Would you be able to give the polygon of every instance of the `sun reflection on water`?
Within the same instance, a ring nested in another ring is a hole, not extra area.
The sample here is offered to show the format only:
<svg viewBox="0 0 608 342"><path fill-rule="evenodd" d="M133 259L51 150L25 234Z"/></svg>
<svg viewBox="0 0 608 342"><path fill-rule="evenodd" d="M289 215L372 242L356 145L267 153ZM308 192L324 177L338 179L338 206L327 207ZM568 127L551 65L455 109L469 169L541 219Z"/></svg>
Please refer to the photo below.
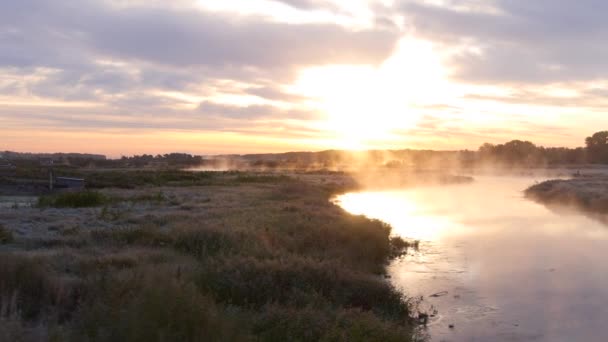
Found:
<svg viewBox="0 0 608 342"><path fill-rule="evenodd" d="M450 230L458 228L459 224L451 220L447 217L431 212L425 204L415 198L414 194L403 191L383 191L379 192L371 192L349 193L335 197L334 202L347 211L352 214L359 215L364 215L370 218L379 219L389 224L393 227L392 234L406 238L424 241L438 241Z"/></svg>

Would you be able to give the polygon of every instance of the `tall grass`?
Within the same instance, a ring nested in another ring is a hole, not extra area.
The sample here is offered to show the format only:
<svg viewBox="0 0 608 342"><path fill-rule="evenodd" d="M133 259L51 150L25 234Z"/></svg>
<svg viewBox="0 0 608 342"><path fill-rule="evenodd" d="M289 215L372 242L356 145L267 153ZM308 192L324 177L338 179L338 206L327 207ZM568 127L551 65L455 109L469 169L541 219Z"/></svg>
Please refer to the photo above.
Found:
<svg viewBox="0 0 608 342"><path fill-rule="evenodd" d="M38 206L43 208L47 207L64 208L79 208L100 206L110 201L110 199L101 193L96 191L80 191L76 192L66 192L40 196L38 202Z"/></svg>
<svg viewBox="0 0 608 342"><path fill-rule="evenodd" d="M45 266L40 261L4 253L0 259L0 305L5 313L10 312L16 312L25 320L34 320L49 314L59 320L66 319L70 311L74 309L77 302L77 289L74 283L62 281L45 270Z"/></svg>
<svg viewBox="0 0 608 342"><path fill-rule="evenodd" d="M206 296L190 283L184 282L170 274L148 272L139 277L110 275L97 279L90 287L96 297L89 297L81 307L75 320L72 339L76 340L99 341L167 341L232 341L247 340L248 330L239 326L238 316L222 307Z"/></svg>
<svg viewBox="0 0 608 342"><path fill-rule="evenodd" d="M48 333L63 341L409 341L413 328L408 300L381 277L385 264L397 249L408 248L407 243L390 239L390 227L381 222L347 214L329 202L330 192L323 188L291 179L238 179L231 173L232 182L243 182L242 188L219 187L199 198L214 197L202 210L174 211L164 199L152 206L142 206L147 212L134 220L109 221L97 215L96 229L88 231L83 227L69 236L52 238L75 243L40 243L18 254L0 253L0 304L19 314L13 337L25 326L43 326ZM61 201L54 198L49 205L73 207L82 202L79 196Z"/></svg>

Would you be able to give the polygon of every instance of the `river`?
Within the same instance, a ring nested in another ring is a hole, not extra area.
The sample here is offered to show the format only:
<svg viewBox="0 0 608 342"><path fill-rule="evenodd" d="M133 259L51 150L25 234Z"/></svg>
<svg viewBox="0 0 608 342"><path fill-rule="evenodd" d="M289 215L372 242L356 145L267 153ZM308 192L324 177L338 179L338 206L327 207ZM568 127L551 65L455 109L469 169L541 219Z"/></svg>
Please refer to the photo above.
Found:
<svg viewBox="0 0 608 342"><path fill-rule="evenodd" d="M427 329L432 341L608 341L608 227L603 224L576 211L551 209L524 198L523 190L543 178L503 176L476 176L473 183L444 186L432 186L390 191L367 191L345 194L335 199L348 212L382 220L393 226L393 234L420 241L419 250L410 249L407 255L392 262L388 269L392 283L410 297L424 296L420 308L424 311L437 313L430 321Z"/></svg>

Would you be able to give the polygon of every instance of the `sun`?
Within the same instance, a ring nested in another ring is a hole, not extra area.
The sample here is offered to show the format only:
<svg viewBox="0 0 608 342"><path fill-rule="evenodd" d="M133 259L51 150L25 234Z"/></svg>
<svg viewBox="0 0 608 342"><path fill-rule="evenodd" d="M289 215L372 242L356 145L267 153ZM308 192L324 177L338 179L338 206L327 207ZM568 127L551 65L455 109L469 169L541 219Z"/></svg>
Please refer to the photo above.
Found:
<svg viewBox="0 0 608 342"><path fill-rule="evenodd" d="M415 127L422 115L416 108L421 105L436 101L447 92L446 73L431 43L412 39L402 39L393 55L379 66L336 65L310 68L302 71L294 90L313 99L311 104L325 115L325 120L318 123L316 128L331 133L335 136L335 147L350 149L364 149L381 145L386 142L398 140L401 132Z"/></svg>

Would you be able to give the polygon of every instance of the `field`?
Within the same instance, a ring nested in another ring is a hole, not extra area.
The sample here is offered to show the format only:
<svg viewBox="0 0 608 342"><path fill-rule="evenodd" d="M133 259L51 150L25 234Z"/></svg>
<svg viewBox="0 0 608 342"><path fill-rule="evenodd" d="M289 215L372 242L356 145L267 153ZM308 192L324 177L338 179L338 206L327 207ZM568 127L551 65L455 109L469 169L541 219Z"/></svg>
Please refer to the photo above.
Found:
<svg viewBox="0 0 608 342"><path fill-rule="evenodd" d="M330 196L355 186L351 178L340 173L298 174L271 174L228 172L187 173L176 171L157 173L153 171L107 172L87 175L91 189L81 193L46 194L30 206L0 206L0 340L25 341L405 341L414 339L413 304L383 278L385 262L408 247L407 243L390 237L390 227L384 223L350 215L329 202Z"/></svg>

